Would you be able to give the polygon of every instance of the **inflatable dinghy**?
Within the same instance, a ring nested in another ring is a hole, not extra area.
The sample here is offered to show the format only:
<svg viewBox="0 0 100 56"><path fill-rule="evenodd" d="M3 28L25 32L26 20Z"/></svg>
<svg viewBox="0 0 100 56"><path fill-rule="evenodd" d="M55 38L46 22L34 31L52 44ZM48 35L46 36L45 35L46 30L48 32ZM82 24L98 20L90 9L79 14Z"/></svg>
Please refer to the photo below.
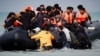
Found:
<svg viewBox="0 0 100 56"><path fill-rule="evenodd" d="M27 31L24 30L20 28L16 28L16 29L9 32L7 32L0 36L0 47L4 48L2 49L10 50L17 49L18 50L31 49L36 49L37 47L37 46L34 40L30 40L30 37L29 39ZM98 21L93 21L91 25L90 23L88 28L85 28L85 31L88 36L90 40L100 39L100 22Z"/></svg>
<svg viewBox="0 0 100 56"><path fill-rule="evenodd" d="M88 28L85 28L85 31L88 36L91 41L92 39L92 41L96 39L100 39L100 22L98 21L93 21L91 25L90 23Z"/></svg>
<svg viewBox="0 0 100 56"><path fill-rule="evenodd" d="M9 50L13 50L14 49L19 50L32 49L36 49L37 46L36 45L34 41L29 39L27 31L24 30L19 28L15 28L17 29L7 32L0 36L0 47L1 45L2 49Z"/></svg>

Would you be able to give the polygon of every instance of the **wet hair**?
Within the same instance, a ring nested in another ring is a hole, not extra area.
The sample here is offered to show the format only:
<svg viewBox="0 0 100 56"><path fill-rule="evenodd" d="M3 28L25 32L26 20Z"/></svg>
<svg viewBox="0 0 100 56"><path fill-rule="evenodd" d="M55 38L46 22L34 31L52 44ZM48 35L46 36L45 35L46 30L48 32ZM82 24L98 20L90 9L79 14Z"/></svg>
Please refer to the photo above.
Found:
<svg viewBox="0 0 100 56"><path fill-rule="evenodd" d="M52 6L47 6L46 9L46 11L50 12L51 10L52 12Z"/></svg>
<svg viewBox="0 0 100 56"><path fill-rule="evenodd" d="M10 12L7 17L8 18L12 16L13 15L17 15L13 12Z"/></svg>
<svg viewBox="0 0 100 56"><path fill-rule="evenodd" d="M79 9L84 8L83 5L78 5L77 8Z"/></svg>

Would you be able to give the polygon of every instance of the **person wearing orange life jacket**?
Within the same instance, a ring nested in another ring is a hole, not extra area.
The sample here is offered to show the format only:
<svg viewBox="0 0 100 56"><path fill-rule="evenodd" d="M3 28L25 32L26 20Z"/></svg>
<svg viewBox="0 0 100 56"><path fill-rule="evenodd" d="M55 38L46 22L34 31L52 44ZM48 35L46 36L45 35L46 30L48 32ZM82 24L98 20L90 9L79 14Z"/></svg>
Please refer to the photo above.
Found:
<svg viewBox="0 0 100 56"><path fill-rule="evenodd" d="M85 12L85 8L81 8L76 14L76 19L77 23L78 23L83 26L86 26L87 27L86 23L88 19L86 18L88 18L88 14Z"/></svg>
<svg viewBox="0 0 100 56"><path fill-rule="evenodd" d="M72 24L73 22L73 7L67 7L67 9L64 13L64 20L67 22L65 23Z"/></svg>
<svg viewBox="0 0 100 56"><path fill-rule="evenodd" d="M85 13L87 13L88 17L87 18L87 22L89 19L90 25L92 23L91 18L91 16L85 8ZM83 8L84 8L84 6L80 4L80 5L77 6L77 9L80 10Z"/></svg>
<svg viewBox="0 0 100 56"><path fill-rule="evenodd" d="M73 11L73 7L67 7L67 9L64 13L64 17L65 25L64 23L65 27L67 27L70 31L73 24L73 19L74 21L73 16L74 18Z"/></svg>

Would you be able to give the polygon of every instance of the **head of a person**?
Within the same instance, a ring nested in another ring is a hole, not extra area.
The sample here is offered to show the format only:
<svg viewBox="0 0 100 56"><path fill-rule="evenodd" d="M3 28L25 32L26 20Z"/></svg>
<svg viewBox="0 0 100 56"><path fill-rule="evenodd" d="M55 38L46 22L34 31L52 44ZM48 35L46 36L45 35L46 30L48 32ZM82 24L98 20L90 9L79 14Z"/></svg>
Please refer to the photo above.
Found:
<svg viewBox="0 0 100 56"><path fill-rule="evenodd" d="M82 8L78 11L82 14L86 13L85 12L85 8Z"/></svg>
<svg viewBox="0 0 100 56"><path fill-rule="evenodd" d="M39 11L43 14L45 14L45 10L46 12L45 8L44 8Z"/></svg>
<svg viewBox="0 0 100 56"><path fill-rule="evenodd" d="M55 13L53 12L51 12L49 16L51 19L51 17L55 17Z"/></svg>
<svg viewBox="0 0 100 56"><path fill-rule="evenodd" d="M35 17L35 12L30 10L26 10L26 13L24 13L30 16L30 18Z"/></svg>
<svg viewBox="0 0 100 56"><path fill-rule="evenodd" d="M83 5L78 5L77 8L79 9L84 8Z"/></svg>
<svg viewBox="0 0 100 56"><path fill-rule="evenodd" d="M73 12L74 8L72 6L70 10L72 11L70 12Z"/></svg>
<svg viewBox="0 0 100 56"><path fill-rule="evenodd" d="M47 12L51 12L52 10L52 6L47 6L46 9Z"/></svg>
<svg viewBox="0 0 100 56"><path fill-rule="evenodd" d="M60 15L60 11L59 10L55 10L54 14L56 15L54 16L59 15Z"/></svg>
<svg viewBox="0 0 100 56"><path fill-rule="evenodd" d="M20 13L21 17L22 16L26 13L22 11Z"/></svg>
<svg viewBox="0 0 100 56"><path fill-rule="evenodd" d="M44 21L48 21L48 18L50 18L46 15L44 15L43 18Z"/></svg>
<svg viewBox="0 0 100 56"><path fill-rule="evenodd" d="M42 9L39 7L37 7L36 11L40 11Z"/></svg>
<svg viewBox="0 0 100 56"><path fill-rule="evenodd" d="M60 19L60 15L56 15L55 18L56 18L56 22L59 22L61 18Z"/></svg>
<svg viewBox="0 0 100 56"><path fill-rule="evenodd" d="M42 3L40 6L40 9L46 8L45 7Z"/></svg>
<svg viewBox="0 0 100 56"><path fill-rule="evenodd" d="M45 24L42 28L41 26L41 30L44 30L49 31L50 27L50 25L49 24Z"/></svg>
<svg viewBox="0 0 100 56"><path fill-rule="evenodd" d="M61 9L59 6L59 4L54 4L53 8L54 6L54 9Z"/></svg>
<svg viewBox="0 0 100 56"><path fill-rule="evenodd" d="M59 31L63 30L63 26L60 26L57 28L58 30Z"/></svg>
<svg viewBox="0 0 100 56"><path fill-rule="evenodd" d="M68 6L66 11L68 14L72 12L73 8L69 6L69 8Z"/></svg>
<svg viewBox="0 0 100 56"><path fill-rule="evenodd" d="M53 24L54 23L54 19L52 18L50 18L50 24Z"/></svg>
<svg viewBox="0 0 100 56"><path fill-rule="evenodd" d="M31 6L27 6L25 10L26 11L33 11L33 7Z"/></svg>
<svg viewBox="0 0 100 56"><path fill-rule="evenodd" d="M16 13L16 19L20 19L21 15L20 13Z"/></svg>
<svg viewBox="0 0 100 56"><path fill-rule="evenodd" d="M8 18L16 17L16 14L14 12L10 12L7 17Z"/></svg>

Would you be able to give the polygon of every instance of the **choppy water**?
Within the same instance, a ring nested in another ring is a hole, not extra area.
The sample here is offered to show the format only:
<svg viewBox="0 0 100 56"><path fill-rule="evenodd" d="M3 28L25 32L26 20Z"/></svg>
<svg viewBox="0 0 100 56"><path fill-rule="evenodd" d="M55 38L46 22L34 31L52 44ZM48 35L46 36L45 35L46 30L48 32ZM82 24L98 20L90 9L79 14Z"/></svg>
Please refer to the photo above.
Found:
<svg viewBox="0 0 100 56"><path fill-rule="evenodd" d="M91 49L84 50L80 50L66 49L56 50L48 52L40 52L26 51L27 52L23 51L6 51L0 52L0 56L100 56L100 40L98 39L92 42L93 48ZM7 16L8 13L6 13L0 12L0 36L2 34L4 30L2 26L2 25L4 21ZM91 17L92 15L92 20L100 20L100 13L98 12L96 13L90 13Z"/></svg>

